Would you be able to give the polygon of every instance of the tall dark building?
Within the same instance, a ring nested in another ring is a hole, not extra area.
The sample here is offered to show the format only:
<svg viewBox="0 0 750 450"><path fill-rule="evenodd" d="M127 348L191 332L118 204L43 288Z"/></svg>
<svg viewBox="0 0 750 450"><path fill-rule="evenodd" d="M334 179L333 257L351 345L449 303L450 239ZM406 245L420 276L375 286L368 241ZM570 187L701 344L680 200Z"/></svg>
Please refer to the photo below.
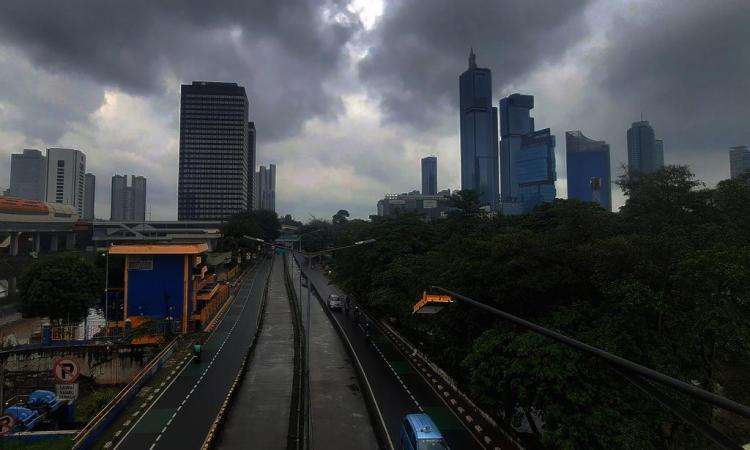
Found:
<svg viewBox="0 0 750 450"><path fill-rule="evenodd" d="M259 171L255 174L257 179L255 206L255 209L264 210L276 211L275 204L276 169L276 165L271 163L267 169L264 165L259 167Z"/></svg>
<svg viewBox="0 0 750 450"><path fill-rule="evenodd" d="M96 182L95 175L89 173L85 173L84 203L83 214L83 220L94 220L95 216L95 188Z"/></svg>
<svg viewBox="0 0 750 450"><path fill-rule="evenodd" d="M502 201L510 203L517 202L519 197L519 182L517 172L517 160L521 149L523 137L534 132L534 119L530 116L530 112L534 107L534 96L515 93L500 100L500 131L501 135L500 148L501 192Z"/></svg>
<svg viewBox="0 0 750 450"><path fill-rule="evenodd" d="M47 167L46 159L41 151L33 149L24 149L22 154L11 154L10 185L8 195L15 197L32 200L45 201L46 197Z"/></svg>
<svg viewBox="0 0 750 450"><path fill-rule="evenodd" d="M114 175L112 178L111 201L111 209L110 220L115 221L145 221L146 199L146 192L147 182L145 177L131 175L131 186L127 185L127 175Z"/></svg>
<svg viewBox="0 0 750 450"><path fill-rule="evenodd" d="M422 182L422 195L437 195L437 158L432 156L429 157L426 157L421 160Z"/></svg>
<svg viewBox="0 0 750 450"><path fill-rule="evenodd" d="M231 83L197 81L181 87L180 141L178 195L178 220L218 220L249 209L252 205L252 182L249 138L250 134L248 118L249 105L244 87Z"/></svg>
<svg viewBox="0 0 750 450"><path fill-rule="evenodd" d="M248 210L256 209L259 206L254 204L255 195L254 194L256 187L255 172L256 150L256 132L254 122L249 122L248 125L248 199Z"/></svg>
<svg viewBox="0 0 750 450"><path fill-rule="evenodd" d="M566 137L567 183L569 199L575 199L583 201L599 203L606 211L611 211L611 181L610 158L610 146L604 141L598 141L588 138L580 131L567 131Z"/></svg>
<svg viewBox="0 0 750 450"><path fill-rule="evenodd" d="M471 50L469 58L469 67L460 77L460 128L461 150L461 186L463 190L475 190L479 195L480 206L490 206L493 210L497 207L499 196L498 139L498 125L497 108L492 106L492 91L491 70L477 67L475 54Z"/></svg>
<svg viewBox="0 0 750 450"><path fill-rule="evenodd" d="M664 158L663 141L655 139L655 135L654 130L648 121L633 122L631 127L627 132L628 160L628 169L644 173L650 173L659 169L663 166Z"/></svg>

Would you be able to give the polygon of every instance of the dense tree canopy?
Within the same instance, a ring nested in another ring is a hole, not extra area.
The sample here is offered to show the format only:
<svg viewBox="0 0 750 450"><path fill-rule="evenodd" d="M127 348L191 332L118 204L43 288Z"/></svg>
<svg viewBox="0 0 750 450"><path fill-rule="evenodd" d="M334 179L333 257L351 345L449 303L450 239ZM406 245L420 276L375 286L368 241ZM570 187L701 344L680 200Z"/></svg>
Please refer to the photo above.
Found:
<svg viewBox="0 0 750 450"><path fill-rule="evenodd" d="M65 253L44 257L34 262L22 276L19 282L19 289L21 297L21 312L24 317L46 317L55 322L77 323L84 319L89 309L95 305L97 299L103 292L103 275L89 259L82 255L73 253Z"/></svg>
<svg viewBox="0 0 750 450"><path fill-rule="evenodd" d="M266 210L255 210L246 212L239 213L233 216L223 225L221 230L223 235L221 246L221 250L234 250L248 245L249 241L243 237L249 236L265 240L267 242L273 242L280 234L280 222L278 216L274 211Z"/></svg>
<svg viewBox="0 0 750 450"><path fill-rule="evenodd" d="M663 372L749 404L750 396L746 389L750 349L750 177L723 181L714 189L706 189L685 166L668 166L653 174L621 177L619 183L629 198L619 213L609 213L594 204L562 199L539 207L529 215L496 218L479 214L456 214L430 223L417 216L373 217L371 221L351 221L338 228L330 245L344 245L357 240L377 238L375 245L338 252L334 261L336 282L358 296L374 314L394 319L401 331L423 345L437 363L449 371L487 410L510 423L521 423L535 411L544 424L527 439L548 448L636 448L712 448L704 439L601 362L460 304L427 319L410 315L412 305L428 285L440 285ZM681 402L739 442L750 442L750 424L681 398ZM456 207L471 210L470 198L457 197Z"/></svg>

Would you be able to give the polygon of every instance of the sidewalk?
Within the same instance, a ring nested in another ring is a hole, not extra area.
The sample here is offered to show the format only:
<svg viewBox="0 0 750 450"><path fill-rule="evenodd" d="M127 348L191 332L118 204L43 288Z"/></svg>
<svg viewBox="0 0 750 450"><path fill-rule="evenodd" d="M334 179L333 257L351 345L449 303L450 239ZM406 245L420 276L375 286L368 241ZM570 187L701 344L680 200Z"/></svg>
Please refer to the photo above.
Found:
<svg viewBox="0 0 750 450"><path fill-rule="evenodd" d="M355 450L378 449L377 440L354 368L340 337L329 320L320 303L312 296L311 306L310 375L309 385L312 408L312 450ZM307 290L303 285L300 293L299 268L295 265L291 275L298 298L302 300L303 324L306 312Z"/></svg>
<svg viewBox="0 0 750 450"><path fill-rule="evenodd" d="M255 448L273 450L283 450L287 448L287 441L289 421L289 409L292 395L294 360L294 332L290 306L287 295L284 277L283 259L276 257L269 283L268 298L261 332L253 354L249 363L247 375L238 390L220 437L218 448L223 449Z"/></svg>

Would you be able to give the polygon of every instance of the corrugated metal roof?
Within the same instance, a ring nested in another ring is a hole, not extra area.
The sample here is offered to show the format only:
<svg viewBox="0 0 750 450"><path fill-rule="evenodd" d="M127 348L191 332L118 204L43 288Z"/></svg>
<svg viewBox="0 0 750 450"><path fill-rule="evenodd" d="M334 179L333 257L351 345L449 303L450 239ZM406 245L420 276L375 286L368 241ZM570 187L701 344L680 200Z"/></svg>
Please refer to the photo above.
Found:
<svg viewBox="0 0 750 450"><path fill-rule="evenodd" d="M109 248L109 254L137 255L156 254L154 255L175 254L198 254L208 251L208 245L203 242L198 244L157 244L143 245L139 244L129 245L127 244L113 245Z"/></svg>

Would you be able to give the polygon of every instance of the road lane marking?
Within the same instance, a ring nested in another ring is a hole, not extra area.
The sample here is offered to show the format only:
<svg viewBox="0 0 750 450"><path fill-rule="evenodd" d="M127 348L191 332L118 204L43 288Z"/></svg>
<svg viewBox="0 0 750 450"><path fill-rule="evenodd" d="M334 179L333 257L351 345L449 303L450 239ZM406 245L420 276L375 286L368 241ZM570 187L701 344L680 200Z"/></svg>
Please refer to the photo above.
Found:
<svg viewBox="0 0 750 450"><path fill-rule="evenodd" d="M161 393L151 404L143 413L133 425L134 426L130 427L123 437L117 444L114 448L114 450L118 448L121 443L125 441L127 437L138 424L142 419L153 407L159 400L167 391L170 386L177 380L180 374L188 367L193 358L191 358L183 367L178 376L174 378L167 388L162 391ZM133 417L137 416L140 411L141 410L134 412Z"/></svg>
<svg viewBox="0 0 750 450"><path fill-rule="evenodd" d="M193 393L196 388L201 382L209 369L221 352L226 343L232 334L244 312L252 294L252 289L257 279L257 275L262 272L257 271L252 281L244 302L240 311L237 316L234 323L224 338L224 339L206 368L205 368L200 377L193 386L190 391L183 400L182 404L178 407L177 411L180 411L185 402ZM156 438L150 449L152 449L164 433L178 412L175 412L172 417ZM218 323L207 339L208 340L219 327L221 323ZM169 389L169 385L165 390L165 392ZM224 319L222 318L222 324Z"/></svg>

